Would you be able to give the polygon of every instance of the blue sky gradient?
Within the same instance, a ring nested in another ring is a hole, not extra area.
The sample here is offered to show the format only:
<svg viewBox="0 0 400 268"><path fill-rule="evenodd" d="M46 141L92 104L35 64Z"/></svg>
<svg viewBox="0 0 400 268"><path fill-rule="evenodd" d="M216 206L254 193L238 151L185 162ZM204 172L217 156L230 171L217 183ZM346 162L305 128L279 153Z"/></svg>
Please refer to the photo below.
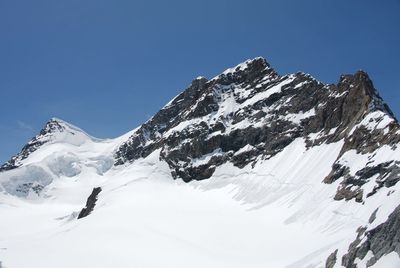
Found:
<svg viewBox="0 0 400 268"><path fill-rule="evenodd" d="M46 121L52 117L59 117L80 127L96 137L116 137L143 123L173 97L186 88L192 79L200 75L211 78L226 69L247 59L262 55L281 74L304 71L327 83L336 83L341 73L353 73L360 69L367 71L382 95L396 115L400 115L400 93L398 83L400 67L400 0L328 0L324 1L308 0L237 1L233 0L177 1L131 1L73 0L65 1L39 0L33 1L0 1L0 163L5 161L20 150L23 145L42 128Z"/></svg>

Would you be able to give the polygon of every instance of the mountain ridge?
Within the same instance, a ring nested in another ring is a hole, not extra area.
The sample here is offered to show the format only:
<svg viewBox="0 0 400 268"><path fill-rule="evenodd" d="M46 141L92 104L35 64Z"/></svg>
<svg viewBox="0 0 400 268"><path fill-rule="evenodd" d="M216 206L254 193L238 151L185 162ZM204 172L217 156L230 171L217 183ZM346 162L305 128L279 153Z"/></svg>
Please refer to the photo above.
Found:
<svg viewBox="0 0 400 268"><path fill-rule="evenodd" d="M238 65L227 69L223 72L210 80L201 76L194 79L189 87L183 92L175 97L160 110L161 111L168 107L176 99L183 94L187 95L194 94L194 91L198 90L204 87L205 83L228 83L234 81L241 81L249 73L253 74L265 71L275 78L279 76L267 61L262 57L259 56L252 59L249 59ZM352 74L342 74L337 84L326 84L327 87L333 86L340 88L345 88L341 85L347 85L346 81L354 79L360 79L370 84L367 88L365 94L373 100L369 102L370 108L369 106L370 111L375 110L380 110L390 115L398 124L398 121L394 114L389 107L380 96L377 90L373 87L372 83L366 71L359 70ZM81 129L59 118L53 117L46 123L44 128L40 130L38 136L43 136L49 132L49 128L53 130L57 128L56 123L60 131L61 129L61 125L63 124L84 134L93 139L102 140L91 136ZM291 75L301 75L310 78L318 83L322 83L309 74L302 72L298 72ZM12 158L0 167L0 171L9 169L13 165L8 162L12 161ZM35 136L21 151L18 155L23 153L27 146L34 143ZM143 125L152 120L154 116L142 124Z"/></svg>
<svg viewBox="0 0 400 268"><path fill-rule="evenodd" d="M79 221L101 226L103 220L108 218L107 213L123 218L129 215L129 208L138 206L144 198L153 207L153 202L141 196L147 192L156 200L161 192L157 189L171 189L163 201L172 203L169 207L159 204L160 208L201 230L201 220L193 222L183 214L176 214L175 207L190 211L199 207L206 212L219 203L218 198L229 198L225 202L240 210L230 199L247 208L244 215L258 215L260 222L272 216L274 224L258 227L251 221L246 223L274 238L274 233L298 225L298 233L293 233L293 245L305 243L301 234L303 227L310 238L310 246L290 248L303 253L283 256L276 267L368 267L373 266L393 253L400 254L398 238L400 161L400 126L394 114L380 96L366 72L361 71L351 74L341 75L337 84L324 84L308 74L300 72L280 76L265 59L258 57L230 68L210 80L203 77L197 78L150 119L135 129L115 139L102 140L91 137L82 130L60 119L52 118L38 134L15 156L0 168L0 195L4 200L13 195L28 203L37 199L43 204L50 202L72 203L74 208L63 211L62 226L80 226L75 219L93 189L102 189L95 202L96 206L90 215ZM203 201L185 208L185 203L192 204L191 194ZM201 244L206 242L193 237L192 231L180 239L194 239ZM212 197L216 191L220 194L210 205L205 197ZM126 204L130 204L122 214L113 214ZM222 227L226 224L222 218L214 218ZM161 218L173 226L180 223ZM135 225L139 218L125 220ZM87 230L77 236L91 235L91 231ZM175 188L191 193L183 196ZM173 227L162 232L175 232ZM261 258L256 266L263 267ZM290 246L280 243L278 248ZM224 250L226 246L224 241L220 246ZM224 229L218 229L217 237ZM168 199L175 194L177 199ZM228 213L222 209L217 213ZM276 243L283 240L277 237Z"/></svg>
<svg viewBox="0 0 400 268"><path fill-rule="evenodd" d="M194 80L187 90L180 94L176 98L142 126L140 131L144 132L138 137L131 137L129 141L122 145L116 156L117 160L116 165L121 164L128 160L141 156L145 156L152 151L151 145L141 152L140 147L146 144L148 136L152 139L156 139L155 134L159 135L163 135L165 131L160 126L166 129L176 127L177 123L170 123L170 118L176 119L178 115L186 112L188 115L184 120L189 120L196 118L215 112L220 108L218 101L214 101L220 93L216 93L214 87L230 85L231 88L222 93L233 92L232 85L243 84L253 86L248 82L246 82L247 76L251 77L250 81L256 80L262 77L270 83L266 87L265 96L269 102L263 105L268 105L276 101L281 97L278 92L273 92L270 97L268 91L280 79L283 81L288 80L288 84L292 83L291 79L296 80L300 80L299 84L307 82L314 84L313 92L306 92L306 94L317 94L325 88L334 92L330 93L334 95L336 91L340 94L347 94L343 106L345 110L340 114L336 113L336 116L342 118L337 119L323 110L317 121L310 124L317 124L325 120L325 129L332 129L331 124L335 125L340 121L349 132L353 128L348 126L350 124L354 125L367 113L375 111L383 111L383 116L387 115L397 122L387 105L385 104L366 73L362 71L358 71L353 75L343 75L337 85L324 85L312 77L303 73L299 73L283 76L279 76L264 59L258 57L253 60L248 60L243 63L228 69L221 74L209 81L203 78L199 80ZM310 111L314 105L308 105L307 109L302 108L297 102L297 107L296 113ZM217 131L224 130L224 119L222 119L219 126L216 127ZM235 104L241 105L246 104L245 100L236 99ZM179 101L180 102L187 103L186 106L179 105L170 107ZM201 98L200 94L206 94L204 90L214 90ZM187 111L188 107L193 110L192 105L197 105L195 111ZM193 104L193 99L197 100L203 98L200 103ZM337 138L332 140L333 141L343 138L346 134L339 135ZM314 103L320 102L319 95L314 99ZM334 100L331 111L338 105ZM311 125L313 132L317 126ZM214 149L203 153L211 153ZM217 141L218 145L224 141ZM261 110L258 116L262 117ZM129 151L129 147L135 149ZM308 101L303 98L301 101ZM354 84L359 84L355 88ZM187 176L184 180L189 180ZM253 94L257 95L258 91ZM326 120L327 116L331 117ZM318 130L322 130L320 126Z"/></svg>

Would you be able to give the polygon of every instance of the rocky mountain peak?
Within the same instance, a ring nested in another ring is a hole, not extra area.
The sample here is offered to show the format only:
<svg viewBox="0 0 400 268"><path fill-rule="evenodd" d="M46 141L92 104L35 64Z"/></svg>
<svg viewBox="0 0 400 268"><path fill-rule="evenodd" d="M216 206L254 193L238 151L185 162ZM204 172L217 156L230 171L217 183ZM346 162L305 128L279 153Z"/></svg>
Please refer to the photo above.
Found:
<svg viewBox="0 0 400 268"><path fill-rule="evenodd" d="M309 75L301 72L283 76L278 75L263 58L255 58L228 69L209 81L204 78L195 79L187 89L170 102L136 132L116 152L117 165L147 156L156 149L161 149L161 157L170 165L174 178L181 178L186 181L204 179L211 176L215 167L229 161L240 168L259 159L269 158L280 152L296 138L303 137L309 147L327 143L332 143L344 139L348 141L342 153L355 147L360 151L378 146L377 141L373 144L355 143L351 137L363 131L364 119L375 111L381 111L382 114L373 114L375 122L388 121L391 113L375 89L367 74L363 70L351 75L343 75L337 85L325 85ZM387 126L379 126L378 132Z"/></svg>
<svg viewBox="0 0 400 268"><path fill-rule="evenodd" d="M51 118L40 131L40 135L45 135L50 133L63 132L66 130L67 125L63 120L56 118Z"/></svg>
<svg viewBox="0 0 400 268"><path fill-rule="evenodd" d="M264 77L268 75L275 77L279 75L275 71L265 59L261 57L255 57L257 58L247 60L244 62L234 67L227 69L219 75L213 79L217 83L224 85L228 85L232 83L238 83L251 82L257 80L257 78Z"/></svg>
<svg viewBox="0 0 400 268"><path fill-rule="evenodd" d="M383 100L374 86L372 81L366 71L360 70L353 74L347 74L341 76L337 86L340 92L348 92L348 102L355 104L359 111L359 112L363 114L379 110L387 114L391 117L395 119L394 114Z"/></svg>

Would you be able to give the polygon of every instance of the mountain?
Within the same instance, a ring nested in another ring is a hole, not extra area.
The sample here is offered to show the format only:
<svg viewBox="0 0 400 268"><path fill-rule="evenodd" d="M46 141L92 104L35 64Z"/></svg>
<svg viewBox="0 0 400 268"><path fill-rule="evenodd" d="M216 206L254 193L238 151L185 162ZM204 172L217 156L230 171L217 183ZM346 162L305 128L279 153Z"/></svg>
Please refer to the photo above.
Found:
<svg viewBox="0 0 400 268"><path fill-rule="evenodd" d="M144 124L118 138L104 140L95 138L69 123L53 118L23 149L0 168L0 208L1 214L0 259L5 267L161 267L321 267L400 267L400 125L388 106L383 101L366 72L360 70L351 75L342 75L337 84L325 84L303 72L280 76L263 58L254 58L227 70L210 80L200 76Z"/></svg>

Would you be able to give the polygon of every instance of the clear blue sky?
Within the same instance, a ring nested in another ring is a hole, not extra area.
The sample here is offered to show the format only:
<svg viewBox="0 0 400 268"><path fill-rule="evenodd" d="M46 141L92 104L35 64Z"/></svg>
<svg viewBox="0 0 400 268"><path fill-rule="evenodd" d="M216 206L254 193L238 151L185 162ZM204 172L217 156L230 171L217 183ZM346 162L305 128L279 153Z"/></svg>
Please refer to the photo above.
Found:
<svg viewBox="0 0 400 268"><path fill-rule="evenodd" d="M323 1L311 0L236 1L232 0L178 1L164 1L40 0L5 0L0 3L0 162L4 161L17 152L33 136L37 133L49 118L58 117L77 125L96 137L115 137L128 131L145 121L167 102L186 87L194 77L201 75L211 78L220 72L249 58L263 55L280 74L303 70L324 82L336 83L341 73L353 73L359 69L367 70L381 94L399 117L400 109L400 0L327 0Z"/></svg>

